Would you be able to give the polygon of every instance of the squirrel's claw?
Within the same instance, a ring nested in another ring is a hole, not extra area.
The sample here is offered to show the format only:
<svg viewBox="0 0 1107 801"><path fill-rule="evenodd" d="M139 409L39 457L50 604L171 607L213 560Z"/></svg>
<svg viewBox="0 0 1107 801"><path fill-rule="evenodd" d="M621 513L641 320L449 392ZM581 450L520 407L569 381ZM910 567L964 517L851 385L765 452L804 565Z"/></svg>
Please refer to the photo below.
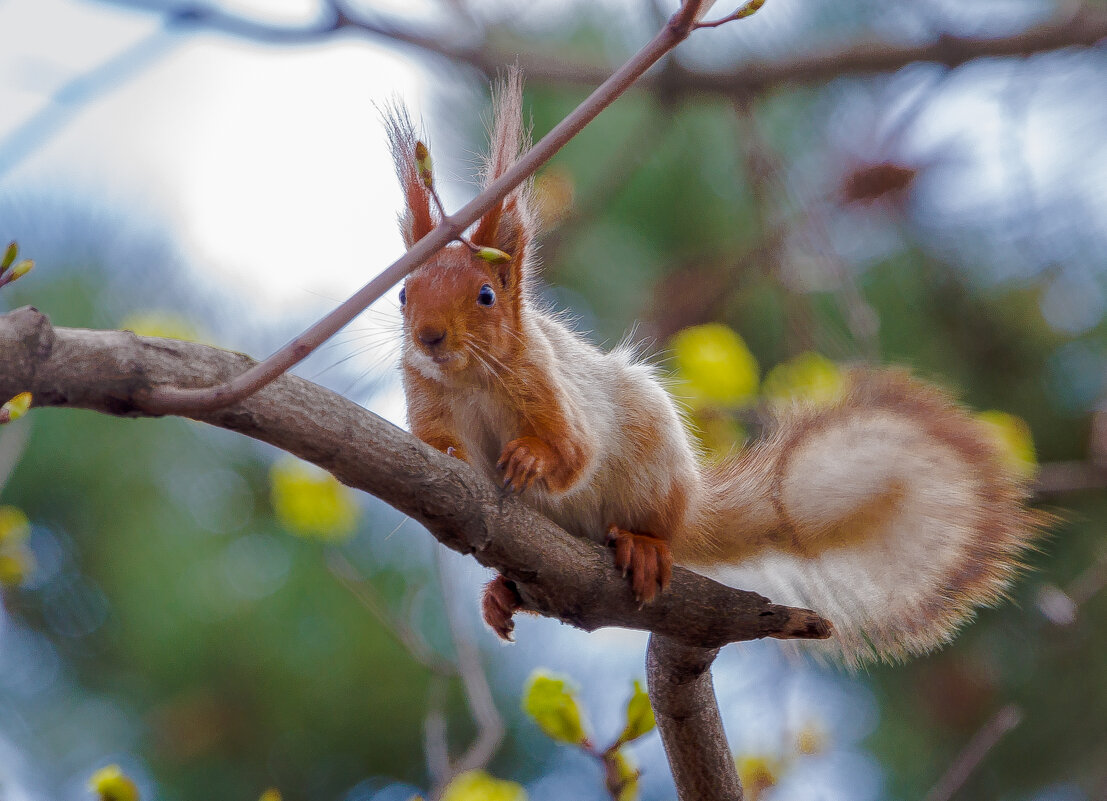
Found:
<svg viewBox="0 0 1107 801"><path fill-rule="evenodd" d="M664 590L670 582L672 573L672 557L666 541L653 536L635 533L622 529L615 525L611 525L608 530L608 541L615 547L615 565L622 570L624 577L630 572L632 589L636 600L642 603L648 603L654 600L659 592Z"/></svg>
<svg viewBox="0 0 1107 801"><path fill-rule="evenodd" d="M502 486L517 494L522 492L541 479L545 472L546 463L538 447L527 442L524 437L508 443L497 463L497 468L505 473Z"/></svg>
<svg viewBox="0 0 1107 801"><path fill-rule="evenodd" d="M512 632L514 628L513 614L522 607L522 600L514 583L499 574L495 579L487 583L484 589L481 602L482 616L486 624L502 639L508 642L513 642Z"/></svg>

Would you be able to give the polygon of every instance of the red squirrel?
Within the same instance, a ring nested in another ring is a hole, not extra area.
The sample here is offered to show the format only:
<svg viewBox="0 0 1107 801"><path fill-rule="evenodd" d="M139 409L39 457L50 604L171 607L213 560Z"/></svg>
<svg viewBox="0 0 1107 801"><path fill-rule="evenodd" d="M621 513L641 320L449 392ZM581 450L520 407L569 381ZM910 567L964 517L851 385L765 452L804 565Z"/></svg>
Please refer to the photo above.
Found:
<svg viewBox="0 0 1107 801"><path fill-rule="evenodd" d="M658 380L657 371L624 346L604 353L539 304L533 294L536 218L531 186L523 184L482 217L468 239L447 247L408 276L400 293L403 323L402 373L410 426L416 436L498 482L576 536L609 541L637 599L646 604L666 588L674 562L784 603L808 606L833 621L837 655L849 664L921 654L945 642L978 606L1002 598L1039 523L1025 505L1029 488L1005 463L989 433L942 392L897 370L852 371L844 396L828 407L798 407L779 417L760 441L718 464L707 463L689 436L677 405ZM395 164L407 203L400 225L408 248L432 230L442 217L423 148L402 106L387 119ZM484 186L503 174L530 144L521 120L522 78L514 69L495 93L491 145L483 176ZM509 640L520 599L513 585L501 577L489 583L482 602L485 621L502 637ZM477 248L502 250L502 264L480 259Z"/></svg>

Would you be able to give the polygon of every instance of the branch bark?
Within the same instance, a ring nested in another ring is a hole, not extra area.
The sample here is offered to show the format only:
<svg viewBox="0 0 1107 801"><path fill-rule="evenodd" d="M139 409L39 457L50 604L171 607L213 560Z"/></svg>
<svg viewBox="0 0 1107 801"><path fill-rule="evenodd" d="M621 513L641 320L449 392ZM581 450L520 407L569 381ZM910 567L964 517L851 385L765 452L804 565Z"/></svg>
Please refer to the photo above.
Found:
<svg viewBox="0 0 1107 801"><path fill-rule="evenodd" d="M649 694L657 724L670 765L680 801L742 801L742 789L724 731L709 669L718 653L718 649L694 647L656 633L650 636L646 661Z"/></svg>
<svg viewBox="0 0 1107 801"><path fill-rule="evenodd" d="M671 587L658 601L640 608L605 547L573 537L516 498L508 496L463 463L438 452L347 399L303 379L286 374L246 400L216 411L195 413L192 418L264 441L325 468L347 485L367 491L423 524L443 544L501 572L517 584L527 609L590 631L607 625L653 631L689 645L717 647L729 642L759 638L824 638L831 635L831 625L812 611L775 605L756 593L731 589L686 570L676 569ZM83 408L121 416L155 416L143 411L137 399L156 386L206 386L240 373L254 362L248 357L204 345L137 336L129 332L55 328L38 310L26 307L0 317L0 396L11 397L22 391L33 392L35 406Z"/></svg>

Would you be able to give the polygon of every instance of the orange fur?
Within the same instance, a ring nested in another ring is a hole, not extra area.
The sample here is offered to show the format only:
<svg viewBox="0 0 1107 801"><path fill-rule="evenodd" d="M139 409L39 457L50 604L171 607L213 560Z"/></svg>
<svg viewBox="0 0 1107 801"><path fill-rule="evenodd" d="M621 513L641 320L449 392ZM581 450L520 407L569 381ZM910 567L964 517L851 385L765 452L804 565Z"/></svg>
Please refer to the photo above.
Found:
<svg viewBox="0 0 1107 801"><path fill-rule="evenodd" d="M611 540L617 565L629 573L634 596L646 603L666 587L673 561L716 576L735 570L734 585L763 592L777 602L807 605L829 617L837 628L836 654L853 665L868 657L897 658L927 650L947 640L976 607L1001 598L1041 521L1025 509L1026 485L1007 470L986 432L944 394L897 371L853 373L847 395L829 408L796 408L782 417L763 440L719 465L703 465L683 427L680 413L652 370L625 347L603 353L533 302L530 291L535 225L529 186L514 191L478 223L472 239L511 254L507 265L491 265L453 244L410 275L405 282L403 379L413 433L434 446L459 456L577 536ZM521 121L521 80L513 70L496 95L491 154L483 177L486 185L504 173L528 142ZM412 185L414 134L405 114L397 112L391 124L398 172L405 187L412 237L432 222L421 185ZM493 583L485 594L485 620L507 637L515 601L503 582Z"/></svg>

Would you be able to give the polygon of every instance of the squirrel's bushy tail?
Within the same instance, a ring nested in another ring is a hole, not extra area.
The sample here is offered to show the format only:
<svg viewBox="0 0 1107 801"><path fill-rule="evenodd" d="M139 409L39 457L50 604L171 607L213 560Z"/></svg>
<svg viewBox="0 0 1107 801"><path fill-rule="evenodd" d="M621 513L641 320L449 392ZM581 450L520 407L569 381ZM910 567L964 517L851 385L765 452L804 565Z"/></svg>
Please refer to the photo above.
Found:
<svg viewBox="0 0 1107 801"><path fill-rule="evenodd" d="M1026 508L1027 486L1007 464L990 433L945 394L898 371L850 373L848 390L835 405L789 414L754 447L710 470L707 480L714 503L703 523L701 551L713 568L707 572L731 585L763 593L776 603L810 607L834 622L837 634L827 643L845 663L856 665L871 659L896 660L923 653L949 640L976 607L999 601L1020 566L1020 557L1040 530L1041 516ZM698 552L686 560L695 568Z"/></svg>

